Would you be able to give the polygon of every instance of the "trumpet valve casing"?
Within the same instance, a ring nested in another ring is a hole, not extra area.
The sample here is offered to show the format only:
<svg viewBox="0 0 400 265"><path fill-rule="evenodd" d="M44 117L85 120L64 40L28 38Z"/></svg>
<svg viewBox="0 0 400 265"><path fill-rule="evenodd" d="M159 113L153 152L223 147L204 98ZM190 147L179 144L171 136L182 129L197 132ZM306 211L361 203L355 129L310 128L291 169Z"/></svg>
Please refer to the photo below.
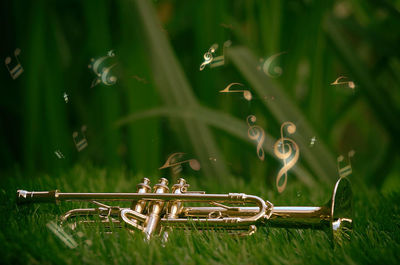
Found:
<svg viewBox="0 0 400 265"><path fill-rule="evenodd" d="M181 212L183 207L183 203L180 201L174 201L172 202L171 202L168 208L168 213L167 218L177 218L178 216ZM176 194L181 194L186 192L187 188L189 185L187 184L185 179L181 178L180 178L177 183L173 185L171 192L171 193Z"/></svg>
<svg viewBox="0 0 400 265"><path fill-rule="evenodd" d="M164 201L152 201L154 202L150 202L148 209L148 218L145 224L145 227L143 232L145 233L147 239L151 239L150 238L154 232L158 229L162 211L165 203ZM169 191L168 184L168 180L164 178L159 179L159 183L154 186L154 193L168 193Z"/></svg>
<svg viewBox="0 0 400 265"><path fill-rule="evenodd" d="M135 200L133 201L132 201L130 209L140 214L146 210L146 201L144 200ZM151 187L149 186L150 182L151 181L147 178L143 178L141 184L140 182L137 186L137 193L148 193L151 191ZM134 219L131 219L129 225L135 227L138 223L138 221ZM122 215L121 218L122 219L123 219Z"/></svg>
<svg viewBox="0 0 400 265"><path fill-rule="evenodd" d="M178 217L182 211L183 207L183 203L181 201L177 200L168 203L167 212L166 217L167 215L167 219L171 219L178 218ZM187 189L189 186L189 184L187 184L185 179L181 178L179 178L177 182L177 183L172 186L171 193L175 194L179 194L186 193ZM168 241L168 231L161 231L162 235L162 239L164 243ZM167 230L172 230L171 228Z"/></svg>
<svg viewBox="0 0 400 265"><path fill-rule="evenodd" d="M147 178L143 178L142 182L137 185L137 193L148 193L151 191L151 187L149 186L150 182L151 181ZM142 213L144 210L146 205L146 201L142 200L138 200L140 201L133 201L131 207L131 209L139 213Z"/></svg>

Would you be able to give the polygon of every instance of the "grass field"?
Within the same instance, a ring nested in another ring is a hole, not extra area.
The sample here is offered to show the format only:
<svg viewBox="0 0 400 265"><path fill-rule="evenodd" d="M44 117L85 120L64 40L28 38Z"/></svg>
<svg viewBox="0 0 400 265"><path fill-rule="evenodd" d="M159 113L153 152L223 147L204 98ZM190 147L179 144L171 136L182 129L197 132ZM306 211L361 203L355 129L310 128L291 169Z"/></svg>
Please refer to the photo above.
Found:
<svg viewBox="0 0 400 265"><path fill-rule="evenodd" d="M132 192L136 190L136 185L142 176L133 176L125 170L104 170L89 166L82 167L78 166L59 176L40 176L26 180L16 171L13 178L3 179L0 194L2 200L0 221L1 263L10 264L184 264L361 264L397 264L400 260L400 209L399 205L400 193L394 193L383 195L360 184L353 183L354 195L354 233L351 241L342 247L332 248L327 236L323 232L308 230L295 230L264 228L259 230L252 237L240 238L231 237L223 233L206 233L194 232L189 235L177 232L171 234L169 242L163 247L158 238L154 238L150 243L145 243L141 234L131 234L125 230L116 229L116 233L110 234L100 233L98 228L79 228L81 238L76 231L71 233L78 245L75 249L68 249L45 225L51 221L55 221L60 214L69 209L84 204L65 202L58 205L48 204L17 206L15 202L15 193L17 189L35 190L51 190L56 188L65 192ZM187 177L188 182L192 184L191 189L222 193L239 192L257 195L269 200L276 205L320 205L328 200L333 187L324 187L312 193L294 180L289 179L290 184L283 194L279 195L263 183L246 183L232 179L223 186L218 187L209 182L200 183L198 179ZM151 177L152 183L157 180Z"/></svg>
<svg viewBox="0 0 400 265"><path fill-rule="evenodd" d="M146 0L38 1L14 0L0 2L0 16L2 20L2 59L5 63L0 71L2 94L0 98L0 198L0 264L309 264L400 264L399 208L400 186L400 51L400 0L341 0L335 1L307 0L281 1L269 0L207 1ZM158 175L168 176L168 170L158 170L170 155L178 152L198 161L202 168L195 172L185 163L183 171L192 189L215 193L241 192L259 196L279 206L319 206L329 201L339 169L352 170L350 178L354 191L354 234L351 242L343 247L332 248L327 236L321 231L260 228L256 234L247 238L233 238L221 232L183 234L174 231L165 247L157 238L146 244L141 234L118 229L112 234L101 233L101 228L81 228L70 232L78 245L72 249L66 246L47 226L67 210L87 205L83 203L42 204L19 206L15 204L15 190L60 190L66 192L134 192L142 176L150 177L153 185ZM288 161L282 160L273 146L281 141L285 148L285 138L296 143L296 165L289 170L288 185L281 195L276 191L275 177ZM199 68L213 43L220 45L213 56L223 58L223 66ZM251 114L257 119L255 125L264 130L256 142L251 135L255 128L247 121ZM220 93L231 83L237 83L231 90L251 92L252 100L239 93ZM92 86L100 76L102 83ZM296 126L289 130L287 121ZM266 156L260 157L261 146Z"/></svg>

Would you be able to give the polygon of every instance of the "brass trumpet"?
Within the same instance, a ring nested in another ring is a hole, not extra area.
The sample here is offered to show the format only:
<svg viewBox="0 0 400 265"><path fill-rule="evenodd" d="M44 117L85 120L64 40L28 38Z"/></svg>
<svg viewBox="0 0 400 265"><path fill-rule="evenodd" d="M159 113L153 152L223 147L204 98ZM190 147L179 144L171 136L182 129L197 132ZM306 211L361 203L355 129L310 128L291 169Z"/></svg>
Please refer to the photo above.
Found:
<svg viewBox="0 0 400 265"><path fill-rule="evenodd" d="M150 180L144 177L142 183L138 184L136 193L62 193L56 190L52 191L31 192L23 190L17 190L17 203L55 202L68 201L88 201L96 204L97 208L72 209L61 216L61 223L65 224L75 217L83 216L90 217L98 217L102 223L109 226L111 222L118 227L125 227L132 231L142 231L148 240L154 235L162 235L165 241L168 236L168 232L173 229L198 230L221 230L238 235L250 235L257 231L257 227L265 225L272 227L295 228L308 228L326 231L331 239L335 242L340 243L345 239L349 239L352 231L352 192L349 180L341 177L336 183L331 199L326 205L318 207L288 206L275 206L257 196L240 193L218 194L209 194L199 191L188 191L189 186L183 178L179 179L169 192L167 179L161 178L151 193ZM110 206L106 205L103 201L127 201L131 203L130 207ZM186 206L190 203L206 203L208 206ZM95 223L95 220L86 220L75 222L75 226L80 223Z"/></svg>

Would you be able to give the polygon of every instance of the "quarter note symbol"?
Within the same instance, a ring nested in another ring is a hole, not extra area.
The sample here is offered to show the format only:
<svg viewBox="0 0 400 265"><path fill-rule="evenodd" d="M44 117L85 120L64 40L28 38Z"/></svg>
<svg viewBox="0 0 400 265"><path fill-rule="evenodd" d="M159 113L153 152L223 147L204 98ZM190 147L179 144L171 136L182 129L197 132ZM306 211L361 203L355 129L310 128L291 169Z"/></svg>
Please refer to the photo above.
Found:
<svg viewBox="0 0 400 265"><path fill-rule="evenodd" d="M248 137L252 140L257 141L257 155L261 161L264 161L265 155L263 148L263 144L265 137L265 133L263 129L259 126L255 124L256 120L256 116L252 115L249 115L246 120L249 127L248 132Z"/></svg>
<svg viewBox="0 0 400 265"><path fill-rule="evenodd" d="M333 85L347 84L349 88L351 88L353 91L355 87L355 85L353 81L349 81L343 82L345 81L339 82L342 78L343 79L348 78L344 76L339 76L341 77L338 77L335 81L330 84Z"/></svg>
<svg viewBox="0 0 400 265"><path fill-rule="evenodd" d="M184 163L189 163L189 165L192 169L196 171L200 170L201 167L199 162L195 159L190 159L178 162L176 162L178 159L182 157L185 153L175 153L171 155L170 155L164 165L159 168L159 170L180 165ZM180 172L179 170L178 174Z"/></svg>
<svg viewBox="0 0 400 265"><path fill-rule="evenodd" d="M351 174L352 174L352 169L351 162L350 158L354 156L356 151L352 150L348 152L348 165L341 168L340 165L344 160L344 158L341 154L337 159L337 164L339 175L342 178L347 176Z"/></svg>
<svg viewBox="0 0 400 265"><path fill-rule="evenodd" d="M73 140L78 151L79 152L86 148L88 145L88 143L85 134L86 129L87 129L85 125L81 127L81 129L82 137L79 137L79 133L76 131L72 133Z"/></svg>
<svg viewBox="0 0 400 265"><path fill-rule="evenodd" d="M252 95L250 91L248 90L230 90L230 87L234 86L232 85L237 85L244 86L243 84L239 83L231 83L224 89L218 92L222 93L239 92L243 92L243 94L244 98L248 101L251 101L252 97Z"/></svg>
<svg viewBox="0 0 400 265"><path fill-rule="evenodd" d="M293 140L289 138L284 137L283 129L286 125L288 134L294 134L296 131L296 126L291 122L284 122L281 126L281 139L277 140L277 141L274 145L274 153L278 158L283 160L284 165L278 173L276 181L276 185L279 193L283 192L285 190L287 182L287 172L295 165L298 160L300 152L297 143ZM281 182L283 178L283 183Z"/></svg>
<svg viewBox="0 0 400 265"><path fill-rule="evenodd" d="M14 53L17 63L12 69L10 69L9 64L10 64L12 60L11 57L6 57L5 62L5 64L11 76L14 80L20 76L23 72L24 70L19 61L18 56L20 54L21 50L18 48L16 49L15 49Z"/></svg>

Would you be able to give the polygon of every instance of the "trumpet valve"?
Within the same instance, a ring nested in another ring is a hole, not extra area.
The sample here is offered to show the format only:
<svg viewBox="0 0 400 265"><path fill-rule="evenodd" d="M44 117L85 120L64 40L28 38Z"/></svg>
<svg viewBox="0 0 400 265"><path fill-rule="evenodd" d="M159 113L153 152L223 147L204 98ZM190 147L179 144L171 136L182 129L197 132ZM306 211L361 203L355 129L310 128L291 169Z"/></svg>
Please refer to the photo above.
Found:
<svg viewBox="0 0 400 265"><path fill-rule="evenodd" d="M169 202L168 213L167 217L170 218L176 218L181 213L183 206L182 202L178 201ZM189 186L186 182L186 180L182 178L180 178L177 183L173 185L172 189L172 193L177 194L179 194L186 193Z"/></svg>
<svg viewBox="0 0 400 265"><path fill-rule="evenodd" d="M159 229L159 224L161 217L161 213L164 207L165 202L161 201L155 201L150 203L149 208L148 217L147 221L145 225L144 232L146 236L147 239L151 239L150 238L155 231ZM168 193L169 191L168 184L168 180L164 178L159 179L159 183L154 186L154 193Z"/></svg>
<svg viewBox="0 0 400 265"><path fill-rule="evenodd" d="M187 184L185 179L181 178L179 179L178 179L177 183L173 185L171 192L177 194L183 193L187 192L187 188L189 187L189 184Z"/></svg>
<svg viewBox="0 0 400 265"><path fill-rule="evenodd" d="M168 193L169 191L168 184L168 180L164 178L160 178L159 183L155 184L154 189L154 193Z"/></svg>
<svg viewBox="0 0 400 265"><path fill-rule="evenodd" d="M137 185L137 193L148 193L151 191L151 187L149 186L150 182L151 181L147 178L143 178L142 182ZM146 202L142 200L138 200L140 201L133 201L130 208L133 210L134 210L139 213L141 213L145 210Z"/></svg>
<svg viewBox="0 0 400 265"><path fill-rule="evenodd" d="M137 186L138 193L148 193L151 189L150 184L150 180L147 178L143 178L142 181L142 183L139 183Z"/></svg>

